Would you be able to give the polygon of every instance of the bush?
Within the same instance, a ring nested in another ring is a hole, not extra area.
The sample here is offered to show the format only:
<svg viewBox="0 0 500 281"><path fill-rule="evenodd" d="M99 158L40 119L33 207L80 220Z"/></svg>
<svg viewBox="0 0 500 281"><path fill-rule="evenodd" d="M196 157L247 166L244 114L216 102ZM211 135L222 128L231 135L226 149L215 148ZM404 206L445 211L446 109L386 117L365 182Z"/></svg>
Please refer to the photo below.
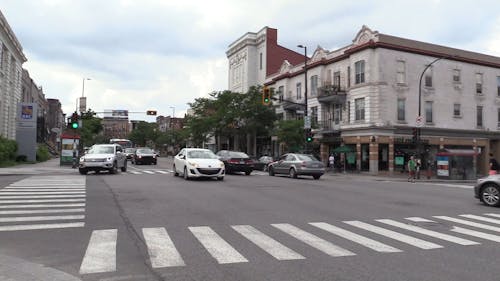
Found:
<svg viewBox="0 0 500 281"><path fill-rule="evenodd" d="M7 139L1 136L0 137L0 163L3 162L16 161L17 143L16 141Z"/></svg>
<svg viewBox="0 0 500 281"><path fill-rule="evenodd" d="M50 155L47 147L45 146L47 145L38 145L38 147L36 155L36 160L40 162L42 162L46 161L50 159Z"/></svg>

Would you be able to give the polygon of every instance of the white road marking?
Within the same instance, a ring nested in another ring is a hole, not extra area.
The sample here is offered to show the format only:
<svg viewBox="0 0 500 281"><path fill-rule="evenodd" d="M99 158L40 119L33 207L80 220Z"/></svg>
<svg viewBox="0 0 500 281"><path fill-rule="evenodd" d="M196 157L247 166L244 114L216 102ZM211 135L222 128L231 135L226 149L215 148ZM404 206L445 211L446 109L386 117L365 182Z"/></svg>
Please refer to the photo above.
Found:
<svg viewBox="0 0 500 281"><path fill-rule="evenodd" d="M22 225L18 225L0 226L0 232L5 231L13 231L32 230L53 229L69 228L84 227L84 222L75 222L73 223L69 223L47 224L40 224Z"/></svg>
<svg viewBox="0 0 500 281"><path fill-rule="evenodd" d="M85 191L63 191L65 192L57 191L33 191L27 192L23 190L24 191L17 191L5 190L1 190L0 192L0 196L7 195L25 195L30 194L43 195L47 195L66 194L85 194Z"/></svg>
<svg viewBox="0 0 500 281"><path fill-rule="evenodd" d="M376 251L381 252L401 252L403 251L393 247L374 240L357 234L330 224L322 222L318 222L314 223L308 223L321 229L349 240L362 245Z"/></svg>
<svg viewBox="0 0 500 281"><path fill-rule="evenodd" d="M481 232L477 231L454 226L451 230L451 231L459 233L476 237L492 241L500 243L500 236L486 233Z"/></svg>
<svg viewBox="0 0 500 281"><path fill-rule="evenodd" d="M84 198L87 196L85 195L78 195L71 194L67 195L22 195L6 196L0 195L0 200L7 199L28 199L55 198Z"/></svg>
<svg viewBox="0 0 500 281"><path fill-rule="evenodd" d="M59 187L64 188L81 187L85 185L84 184L78 183L31 183L28 184L20 182L16 182L11 184L10 185L10 186L15 187L31 187L29 188L38 187L44 187L49 186L55 188Z"/></svg>
<svg viewBox="0 0 500 281"><path fill-rule="evenodd" d="M79 271L80 274L111 272L116 271L116 253L117 233L117 229L109 229L107 230L97 230L93 231L85 254Z"/></svg>
<svg viewBox="0 0 500 281"><path fill-rule="evenodd" d="M79 208L75 209L52 209L46 210L48 209L42 210L20 210L4 211L0 211L0 215L4 215L21 214L29 214L48 213L74 213L85 212L85 208Z"/></svg>
<svg viewBox="0 0 500 281"><path fill-rule="evenodd" d="M400 233L386 229L359 221L344 221L344 223L369 231L400 241L422 249L430 249L443 248L443 246L423 240L410 236Z"/></svg>
<svg viewBox="0 0 500 281"><path fill-rule="evenodd" d="M145 170L141 171L148 174L155 174L153 171Z"/></svg>
<svg viewBox="0 0 500 281"><path fill-rule="evenodd" d="M60 202L85 202L85 199L43 199L39 200L0 200L0 204L13 203L41 203Z"/></svg>
<svg viewBox="0 0 500 281"><path fill-rule="evenodd" d="M415 222L425 222L434 223L436 222L428 219L427 219L419 217L409 217L404 219L409 220Z"/></svg>
<svg viewBox="0 0 500 281"><path fill-rule="evenodd" d="M140 172L136 171L129 171L130 173L135 174L142 174Z"/></svg>
<svg viewBox="0 0 500 281"><path fill-rule="evenodd" d="M479 228L486 229L498 232L500 232L500 227L497 227L483 224L469 221L460 219L458 219L446 216L433 216L436 218L462 224L471 226Z"/></svg>
<svg viewBox="0 0 500 281"><path fill-rule="evenodd" d="M186 266L180 254L173 243L165 228L143 228L142 230L145 241L147 245L148 251L150 258L152 267L155 268L169 267L182 266Z"/></svg>
<svg viewBox="0 0 500 281"><path fill-rule="evenodd" d="M155 172L163 174L168 174L168 172L166 171L158 170Z"/></svg>
<svg viewBox="0 0 500 281"><path fill-rule="evenodd" d="M245 258L235 249L208 226L200 226L198 227L189 227L189 229L193 234L212 256L214 258L221 264L236 263L247 262L249 261Z"/></svg>
<svg viewBox="0 0 500 281"><path fill-rule="evenodd" d="M300 229L290 224L283 224L270 224L273 226L299 240L331 256L337 257L340 256L352 256L356 253L351 252L332 243Z"/></svg>
<svg viewBox="0 0 500 281"><path fill-rule="evenodd" d="M291 260L304 259L306 258L285 246L284 245L249 225L233 225L232 228L240 234L255 244L263 250L278 260Z"/></svg>
<svg viewBox="0 0 500 281"><path fill-rule="evenodd" d="M86 215L64 215L62 216L44 216L24 217L6 217L0 218L0 222L13 222L32 221L40 221L61 220L69 220L84 219Z"/></svg>
<svg viewBox="0 0 500 281"><path fill-rule="evenodd" d="M483 214L486 215L500 218L500 214L490 213L485 213L487 214Z"/></svg>
<svg viewBox="0 0 500 281"><path fill-rule="evenodd" d="M82 185L68 186L64 186L44 185L35 186L31 186L15 185L11 185L5 188L8 189L48 189L46 188L55 189L72 189L70 190L77 189L82 189L86 186Z"/></svg>
<svg viewBox="0 0 500 281"><path fill-rule="evenodd" d="M401 223L393 220L387 219L378 219L379 222L393 226L425 235L426 235L447 241L462 245L476 245L480 244L480 243L450 235L445 234L438 232L422 228L417 226Z"/></svg>
<svg viewBox="0 0 500 281"><path fill-rule="evenodd" d="M469 214L459 215L466 218L478 220L495 224L500 224L500 220L490 218L474 215Z"/></svg>
<svg viewBox="0 0 500 281"><path fill-rule="evenodd" d="M85 203L73 203L71 204L24 204L18 205L20 204L14 205L0 205L0 209L12 209L31 208L50 208L69 207L85 207Z"/></svg>

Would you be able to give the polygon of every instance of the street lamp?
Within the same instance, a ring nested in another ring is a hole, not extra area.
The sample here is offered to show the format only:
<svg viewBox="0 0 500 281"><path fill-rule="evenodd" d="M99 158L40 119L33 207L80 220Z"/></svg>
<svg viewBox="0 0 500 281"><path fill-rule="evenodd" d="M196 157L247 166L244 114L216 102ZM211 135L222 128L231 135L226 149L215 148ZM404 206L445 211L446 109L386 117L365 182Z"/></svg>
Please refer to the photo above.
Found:
<svg viewBox="0 0 500 281"><path fill-rule="evenodd" d="M80 99L80 112L83 113L86 109L86 98L84 97L85 81L86 80L92 80L89 78L83 78L82 81L82 95Z"/></svg>
<svg viewBox="0 0 500 281"><path fill-rule="evenodd" d="M304 102L305 106L304 115L304 124L310 124L309 120L308 119L308 104L307 85L307 46L301 45L297 45L298 48L303 48L304 50L304 75L305 79L304 82L305 87L304 94ZM305 140L305 151L307 154L308 149L307 140ZM310 128L305 128L305 126L303 127L307 130L310 130Z"/></svg>

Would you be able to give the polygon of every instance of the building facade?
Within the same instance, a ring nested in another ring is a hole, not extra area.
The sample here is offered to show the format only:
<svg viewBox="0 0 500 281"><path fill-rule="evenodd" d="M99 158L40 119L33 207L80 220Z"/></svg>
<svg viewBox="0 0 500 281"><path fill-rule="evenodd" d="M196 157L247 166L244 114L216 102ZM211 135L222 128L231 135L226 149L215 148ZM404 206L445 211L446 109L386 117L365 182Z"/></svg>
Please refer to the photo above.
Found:
<svg viewBox="0 0 500 281"><path fill-rule="evenodd" d="M37 122L37 143L42 143L46 141L50 133L50 129L47 122L47 117L49 109L49 104L46 98L41 86L38 86L30 76L29 72L25 69L22 70L21 102L31 103L35 103L38 105Z"/></svg>
<svg viewBox="0 0 500 281"><path fill-rule="evenodd" d="M9 25L2 13L0 11L0 135L9 139L16 140L16 115L17 105L21 100L22 68L22 64L27 60L23 52L21 45Z"/></svg>
<svg viewBox="0 0 500 281"><path fill-rule="evenodd" d="M363 26L354 38L353 43L337 50L330 51L318 47L307 62L307 79L304 74L304 62L294 65L285 60L277 72L266 77L266 85L273 88L280 101L275 104L278 115L284 119L300 119L304 116L297 112L297 104L286 103L286 100L304 104L304 78L308 81L308 115L311 119L317 151L324 161L340 146L344 146L351 152L338 155L344 168L374 173L385 172L402 172L410 155L416 155L423 163L423 168L435 172L440 169L441 176L460 179L473 178L477 174L487 174L489 153L493 153L496 158L500 157L500 58L462 50L382 34ZM413 136L416 127L420 128L420 141L415 143ZM446 165L441 159L441 155L447 159Z"/></svg>

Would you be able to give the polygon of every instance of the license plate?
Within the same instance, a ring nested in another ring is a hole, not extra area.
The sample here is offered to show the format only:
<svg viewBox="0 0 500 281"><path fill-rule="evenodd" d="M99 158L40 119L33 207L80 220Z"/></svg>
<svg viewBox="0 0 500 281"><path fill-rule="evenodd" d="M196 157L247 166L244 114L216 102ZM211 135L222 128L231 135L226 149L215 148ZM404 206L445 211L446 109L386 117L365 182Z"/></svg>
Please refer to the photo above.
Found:
<svg viewBox="0 0 500 281"><path fill-rule="evenodd" d="M240 161L240 164L244 164L245 162L244 161Z"/></svg>

